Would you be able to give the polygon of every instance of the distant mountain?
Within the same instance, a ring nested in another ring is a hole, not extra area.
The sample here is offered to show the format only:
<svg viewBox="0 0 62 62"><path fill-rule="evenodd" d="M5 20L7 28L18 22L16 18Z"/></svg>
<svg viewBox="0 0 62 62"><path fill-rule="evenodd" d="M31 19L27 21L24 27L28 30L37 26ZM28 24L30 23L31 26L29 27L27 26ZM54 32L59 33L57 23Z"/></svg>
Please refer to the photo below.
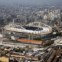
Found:
<svg viewBox="0 0 62 62"><path fill-rule="evenodd" d="M22 4L23 5L37 5L40 6L38 5L43 6L47 6L45 5L53 6L51 5L56 6L62 6L62 0L0 0L0 5L4 5L15 6Z"/></svg>

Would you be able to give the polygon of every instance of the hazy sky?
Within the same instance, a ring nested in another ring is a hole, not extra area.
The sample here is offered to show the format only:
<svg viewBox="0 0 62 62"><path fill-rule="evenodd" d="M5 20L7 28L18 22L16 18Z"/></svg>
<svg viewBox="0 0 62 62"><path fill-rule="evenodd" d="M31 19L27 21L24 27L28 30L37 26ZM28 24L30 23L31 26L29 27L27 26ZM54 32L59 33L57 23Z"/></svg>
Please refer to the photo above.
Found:
<svg viewBox="0 0 62 62"><path fill-rule="evenodd" d="M6 5L10 4L8 5L14 4L12 5L17 4L25 4L30 5L28 4L32 5L30 4L35 5L47 5L45 4L50 5L54 5L58 4L56 5L62 4L62 0L0 0L0 4L8 4Z"/></svg>

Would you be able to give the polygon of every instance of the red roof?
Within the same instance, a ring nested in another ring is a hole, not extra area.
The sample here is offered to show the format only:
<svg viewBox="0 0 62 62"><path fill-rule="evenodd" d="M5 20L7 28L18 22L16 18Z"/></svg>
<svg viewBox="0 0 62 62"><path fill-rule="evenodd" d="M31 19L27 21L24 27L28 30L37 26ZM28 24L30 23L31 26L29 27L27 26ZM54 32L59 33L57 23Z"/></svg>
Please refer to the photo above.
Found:
<svg viewBox="0 0 62 62"><path fill-rule="evenodd" d="M32 40L25 39L21 38L23 39L17 39L18 42L26 43L37 44L42 44L43 42L42 41Z"/></svg>

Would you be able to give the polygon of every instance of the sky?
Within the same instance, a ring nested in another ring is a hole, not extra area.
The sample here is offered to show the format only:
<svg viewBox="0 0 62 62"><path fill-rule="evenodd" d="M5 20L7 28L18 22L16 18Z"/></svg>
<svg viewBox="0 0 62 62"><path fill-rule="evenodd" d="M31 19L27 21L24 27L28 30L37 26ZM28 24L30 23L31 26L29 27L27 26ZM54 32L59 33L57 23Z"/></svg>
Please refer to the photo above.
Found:
<svg viewBox="0 0 62 62"><path fill-rule="evenodd" d="M16 4L17 6L17 4L30 5L42 5L40 6L45 5L62 5L62 0L0 0L0 4L5 5L12 5Z"/></svg>

